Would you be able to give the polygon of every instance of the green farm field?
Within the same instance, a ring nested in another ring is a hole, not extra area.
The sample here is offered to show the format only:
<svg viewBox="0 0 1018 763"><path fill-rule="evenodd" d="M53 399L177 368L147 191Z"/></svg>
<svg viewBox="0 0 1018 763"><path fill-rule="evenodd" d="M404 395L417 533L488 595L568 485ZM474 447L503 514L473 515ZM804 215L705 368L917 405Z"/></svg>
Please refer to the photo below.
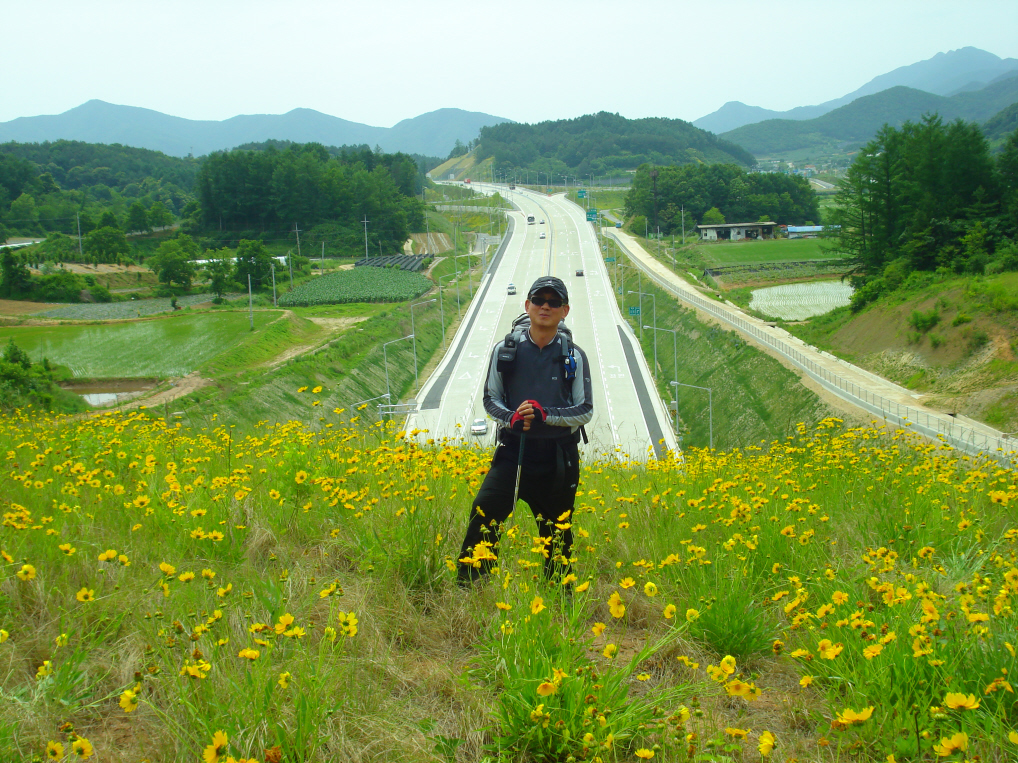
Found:
<svg viewBox="0 0 1018 763"><path fill-rule="evenodd" d="M717 264L733 264L828 259L832 257L821 249L821 241L817 239L779 239L775 240L732 242L702 245L696 247L697 251L707 262Z"/></svg>
<svg viewBox="0 0 1018 763"><path fill-rule="evenodd" d="M239 312L173 316L160 319L110 324L13 327L0 327L0 343L5 344L11 338L37 362L47 357L51 362L69 367L76 378L114 378L183 376L195 370L204 363L238 344L250 336L248 315ZM263 328L278 317L278 311L255 312L254 321L256 330Z"/></svg>

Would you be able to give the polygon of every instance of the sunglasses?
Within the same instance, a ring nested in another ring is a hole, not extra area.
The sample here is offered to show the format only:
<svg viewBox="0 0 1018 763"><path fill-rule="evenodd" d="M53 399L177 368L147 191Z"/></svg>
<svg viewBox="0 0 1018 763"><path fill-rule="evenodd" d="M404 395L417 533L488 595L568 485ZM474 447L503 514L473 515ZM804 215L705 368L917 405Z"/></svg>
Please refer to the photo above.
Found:
<svg viewBox="0 0 1018 763"><path fill-rule="evenodd" d="M540 296L534 296L530 298L530 302L536 306L540 307L546 305L554 309L561 308L564 304L563 300L556 298L548 298Z"/></svg>

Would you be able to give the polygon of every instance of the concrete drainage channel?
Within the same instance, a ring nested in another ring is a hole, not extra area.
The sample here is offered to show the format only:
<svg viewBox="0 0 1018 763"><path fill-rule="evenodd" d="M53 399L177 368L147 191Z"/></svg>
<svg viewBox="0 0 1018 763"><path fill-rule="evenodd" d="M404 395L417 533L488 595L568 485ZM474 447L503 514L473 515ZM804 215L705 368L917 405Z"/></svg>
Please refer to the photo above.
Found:
<svg viewBox="0 0 1018 763"><path fill-rule="evenodd" d="M106 379L71 381L61 383L61 388L65 390L81 396L90 406L100 408L115 406L143 395L156 387L160 383L159 379L131 378L133 379Z"/></svg>

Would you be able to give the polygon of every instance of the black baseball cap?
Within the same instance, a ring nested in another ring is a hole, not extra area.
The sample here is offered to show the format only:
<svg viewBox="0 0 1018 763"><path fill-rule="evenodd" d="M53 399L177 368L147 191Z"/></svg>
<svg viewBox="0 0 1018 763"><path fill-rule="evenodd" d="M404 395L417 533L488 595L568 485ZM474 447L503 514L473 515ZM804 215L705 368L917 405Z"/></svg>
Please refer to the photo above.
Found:
<svg viewBox="0 0 1018 763"><path fill-rule="evenodd" d="M565 304L568 304L568 294L567 289L563 281L557 277L549 276L543 276L535 280L528 293L528 300L534 296L537 292L544 290L550 290L559 295Z"/></svg>

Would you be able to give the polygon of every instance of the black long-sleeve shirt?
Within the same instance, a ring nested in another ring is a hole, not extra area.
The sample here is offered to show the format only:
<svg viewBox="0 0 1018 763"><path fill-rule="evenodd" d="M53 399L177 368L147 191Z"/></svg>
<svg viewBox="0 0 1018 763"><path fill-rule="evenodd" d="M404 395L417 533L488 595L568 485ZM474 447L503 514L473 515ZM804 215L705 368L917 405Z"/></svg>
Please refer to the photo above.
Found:
<svg viewBox="0 0 1018 763"><path fill-rule="evenodd" d="M593 413L591 374L587 357L579 346L572 344L576 367L575 377L570 383L564 380L565 369L561 334L544 347L539 349L526 330L518 343L512 372L502 375L498 370L498 353L504 345L504 339L494 347L490 357L483 398L484 407L490 416L506 426L521 403L526 400L537 400L548 415L544 425L534 427L527 433L528 438L553 439L572 435L578 428L591 420Z"/></svg>

